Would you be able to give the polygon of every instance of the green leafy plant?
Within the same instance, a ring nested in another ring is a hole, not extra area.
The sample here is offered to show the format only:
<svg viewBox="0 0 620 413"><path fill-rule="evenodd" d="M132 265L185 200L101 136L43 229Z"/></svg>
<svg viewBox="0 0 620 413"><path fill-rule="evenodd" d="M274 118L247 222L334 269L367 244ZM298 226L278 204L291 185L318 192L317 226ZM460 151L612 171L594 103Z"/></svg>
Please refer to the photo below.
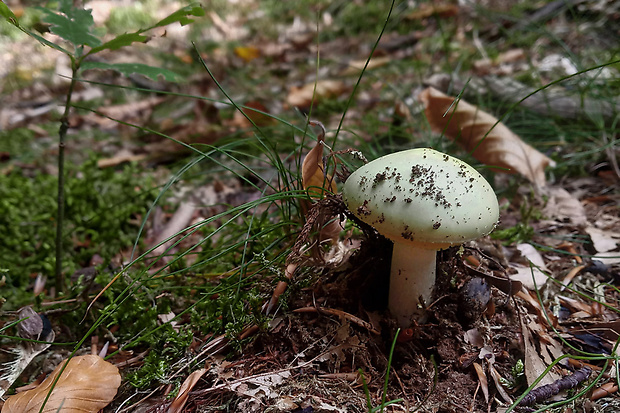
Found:
<svg viewBox="0 0 620 413"><path fill-rule="evenodd" d="M59 140L56 231L55 247L56 251L55 270L55 284L57 293L61 293L64 288L64 279L62 274L63 240L63 229L65 208L64 159L65 138L69 127L69 117L73 93L81 71L89 69L111 69L126 75L136 73L147 76L155 80L160 75L170 81L178 80L178 76L172 71L139 63L115 63L96 62L87 60L90 56L106 50L116 50L137 43L145 43L148 39L145 32L177 22L184 25L194 22L189 16L204 16L204 10L197 4L189 5L178 10L151 26L131 33L125 33L105 42L96 34L92 11L76 7L71 0L59 0L57 11L41 7L37 7L43 14L42 21L50 25L49 30L64 40L62 44L52 42L22 26L13 12L4 3L0 1L0 15L20 30L42 43L70 57L72 71L71 82L66 96L65 109L60 119Z"/></svg>
<svg viewBox="0 0 620 413"><path fill-rule="evenodd" d="M500 376L500 381L503 385L509 389L515 389L521 387L525 382L525 369L523 361L520 358L511 369L511 378L507 379Z"/></svg>
<svg viewBox="0 0 620 413"><path fill-rule="evenodd" d="M529 224L533 220L537 220L542 218L541 212L533 205L531 205L524 199L520 207L521 220L515 225L508 228L495 230L491 235L492 238L502 240L505 245L509 245L527 242L531 240L535 233L534 228Z"/></svg>

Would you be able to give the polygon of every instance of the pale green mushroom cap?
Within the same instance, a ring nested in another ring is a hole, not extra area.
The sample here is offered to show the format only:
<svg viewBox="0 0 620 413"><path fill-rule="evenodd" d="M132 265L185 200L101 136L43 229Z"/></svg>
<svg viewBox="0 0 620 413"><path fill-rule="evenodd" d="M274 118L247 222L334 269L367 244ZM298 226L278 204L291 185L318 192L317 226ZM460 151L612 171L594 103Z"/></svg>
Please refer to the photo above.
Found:
<svg viewBox="0 0 620 413"><path fill-rule="evenodd" d="M442 249L487 235L495 228L499 218L499 209L496 196L491 186L475 169L458 159L428 148L419 148L390 154L377 159L361 167L349 176L343 187L343 198L348 208L361 220L372 226L380 233L393 241L411 243L421 248Z"/></svg>

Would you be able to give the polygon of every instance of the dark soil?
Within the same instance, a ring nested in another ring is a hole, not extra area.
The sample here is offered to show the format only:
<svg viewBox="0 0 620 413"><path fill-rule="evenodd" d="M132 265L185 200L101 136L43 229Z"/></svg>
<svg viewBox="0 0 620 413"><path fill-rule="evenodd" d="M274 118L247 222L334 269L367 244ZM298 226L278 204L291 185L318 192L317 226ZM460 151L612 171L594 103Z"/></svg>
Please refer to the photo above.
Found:
<svg viewBox="0 0 620 413"><path fill-rule="evenodd" d="M387 241L377 237L355 254L347 271L326 271L321 277L307 280L311 287L295 292L288 311L274 320L269 331L260 332L244 350L232 374L237 378L289 369L291 376L275 390L279 394L275 399L263 398L254 406L244 403L236 408L246 411L263 411L268 406L281 412L329 412L328 405L349 413L368 411L361 378L347 375L362 370L373 407L381 403L389 355L397 328L386 311L391 244ZM465 330L477 329L485 346L493 352L495 369L505 377L511 377L511 369L523 355L523 350L513 344L521 342L518 315L514 300L483 282L475 282L478 287L491 292L491 303L481 307L478 296L465 286L472 279L463 263L457 247L440 253L436 299L429 309L429 321L401 332L393 353L386 400L403 399L396 407L387 407L386 411L418 410L433 412L493 411L497 408L493 385L489 382L490 402L485 401L473 363L484 364L479 356L481 348L466 341ZM296 313L294 309L314 306L340 310L368 322L379 334L346 318L319 311ZM290 399L298 409L277 407L282 398Z"/></svg>

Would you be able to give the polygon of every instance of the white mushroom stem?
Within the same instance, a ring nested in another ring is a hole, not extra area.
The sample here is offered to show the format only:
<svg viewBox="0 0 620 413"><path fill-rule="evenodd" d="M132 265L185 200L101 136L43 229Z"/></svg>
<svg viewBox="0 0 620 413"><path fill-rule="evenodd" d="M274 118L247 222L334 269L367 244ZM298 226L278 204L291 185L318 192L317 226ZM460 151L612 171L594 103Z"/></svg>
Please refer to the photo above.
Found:
<svg viewBox="0 0 620 413"><path fill-rule="evenodd" d="M420 248L409 243L395 242L392 257L388 307L391 313L396 319L401 327L410 327L414 321L421 321L425 313L424 306L429 306L435 282L437 250Z"/></svg>

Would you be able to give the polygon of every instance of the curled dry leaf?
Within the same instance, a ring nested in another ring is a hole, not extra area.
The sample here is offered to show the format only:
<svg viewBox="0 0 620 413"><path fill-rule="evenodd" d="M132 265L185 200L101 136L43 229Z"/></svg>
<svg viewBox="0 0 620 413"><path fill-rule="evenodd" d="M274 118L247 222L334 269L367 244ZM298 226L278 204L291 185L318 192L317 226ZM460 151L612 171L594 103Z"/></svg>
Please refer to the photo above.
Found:
<svg viewBox="0 0 620 413"><path fill-rule="evenodd" d="M63 362L36 388L9 397L2 408L2 413L54 413L58 411L65 413L95 413L110 403L114 398L121 383L121 377L117 367L95 355L86 355L72 358L67 363ZM67 365L52 391L52 385L60 373L61 369L66 363ZM47 396L51 390L51 395L42 410L41 409Z"/></svg>
<svg viewBox="0 0 620 413"><path fill-rule="evenodd" d="M473 365L477 374L480 385L486 401L488 404L489 398L489 393L488 382L487 377L482 366L478 363L474 362Z"/></svg>
<svg viewBox="0 0 620 413"><path fill-rule="evenodd" d="M606 397L610 396L617 392L619 388L614 382L608 382L597 388L592 392L590 399L593 401Z"/></svg>
<svg viewBox="0 0 620 413"><path fill-rule="evenodd" d="M189 224L197 208L195 205L187 202L181 202L180 206L166 225L159 233L155 235L151 246L154 247L159 244L152 252L153 257L159 256L165 253L172 245L175 241L178 242L178 238L171 238L176 234L182 233Z"/></svg>
<svg viewBox="0 0 620 413"><path fill-rule="evenodd" d="M307 154L302 164L302 182L303 188L307 191L309 196L314 199L320 199L324 197L326 193L336 194L338 190L333 176L325 172L326 163L323 160L323 152L325 132L325 127L319 122L311 120L310 125L317 125L321 127L322 131L317 137L317 143ZM320 242L330 239L334 242L338 239L342 227L337 219L320 211L320 218L316 221L321 223L319 238ZM301 205L306 210L310 209L306 201Z"/></svg>
<svg viewBox="0 0 620 413"><path fill-rule="evenodd" d="M181 413L189 397L190 392L198 382L200 378L208 371L204 368L192 372L186 379L179 390L177 396L168 409L166 413Z"/></svg>
<svg viewBox="0 0 620 413"><path fill-rule="evenodd" d="M495 384L495 387L497 391L506 403L510 404L514 401L512 399L502 384L503 378L491 362L488 365L489 372Z"/></svg>
<svg viewBox="0 0 620 413"><path fill-rule="evenodd" d="M520 174L540 188L546 185L544 170L547 166L555 166L554 161L524 142L501 122L497 123L497 118L462 100L455 102L455 98L444 94L430 86L422 92L419 97L425 107L425 113L432 129L436 132L443 133L470 151L475 158L489 166L499 168L500 172L516 173Z"/></svg>
<svg viewBox="0 0 620 413"><path fill-rule="evenodd" d="M311 149L303 160L302 169L302 184L304 188L312 198L322 198L325 191L336 193L337 189L336 185L332 176L324 173L323 153L324 143L324 132L317 136L317 144ZM324 127L320 125L322 127L324 131Z"/></svg>

